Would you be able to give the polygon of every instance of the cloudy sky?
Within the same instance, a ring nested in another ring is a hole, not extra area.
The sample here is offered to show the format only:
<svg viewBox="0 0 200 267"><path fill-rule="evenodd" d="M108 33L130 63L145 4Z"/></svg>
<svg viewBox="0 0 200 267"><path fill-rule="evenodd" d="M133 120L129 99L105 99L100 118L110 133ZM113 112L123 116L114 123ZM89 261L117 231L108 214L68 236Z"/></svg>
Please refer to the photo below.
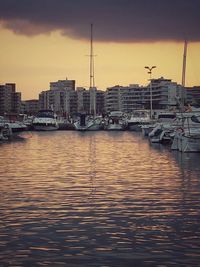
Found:
<svg viewBox="0 0 200 267"><path fill-rule="evenodd" d="M76 80L76 86L89 87L89 60L87 56L90 52L90 23L94 24L94 40L95 66L95 77L96 85L100 90L116 84L125 85L133 83L146 84L149 76L143 66L157 65L152 76L156 78L163 76L179 83L181 79L184 39L189 40L187 61L186 86L200 85L200 68L200 18L199 14L200 6L199 0L88 0L0 0L0 83L15 82L24 99L37 98L40 91L49 89L49 82L67 78Z"/></svg>

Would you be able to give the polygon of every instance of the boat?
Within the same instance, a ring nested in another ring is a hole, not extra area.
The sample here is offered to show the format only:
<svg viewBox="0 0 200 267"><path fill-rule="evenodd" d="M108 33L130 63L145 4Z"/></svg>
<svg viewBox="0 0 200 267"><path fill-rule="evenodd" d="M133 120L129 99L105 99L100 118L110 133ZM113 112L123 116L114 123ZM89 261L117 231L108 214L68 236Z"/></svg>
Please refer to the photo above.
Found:
<svg viewBox="0 0 200 267"><path fill-rule="evenodd" d="M166 125L171 123L175 118L175 113L170 112L166 111L163 112L158 113L156 114L154 119L150 119L147 123L147 124L144 123L141 127L143 136L148 137L149 137L149 134L154 130L155 133L155 127L160 128L163 123ZM160 127L158 126L159 124L160 126Z"/></svg>
<svg viewBox="0 0 200 267"><path fill-rule="evenodd" d="M200 110L199 108L195 108L189 105L188 106L185 110L182 109L183 103L179 102L180 110L179 117L181 121L181 127L179 127L175 130L174 139L171 148L173 150L177 150L181 152L200 152ZM186 62L187 48L187 42L185 39L184 48L183 60L182 79L182 86L185 87Z"/></svg>
<svg viewBox="0 0 200 267"><path fill-rule="evenodd" d="M124 117L122 112L120 111L111 111L107 116L104 121L104 129L110 131L119 131L126 130L127 126L127 122L125 117Z"/></svg>
<svg viewBox="0 0 200 267"><path fill-rule="evenodd" d="M0 124L0 141L7 141L11 139L12 135L12 130L9 126L8 124Z"/></svg>
<svg viewBox="0 0 200 267"><path fill-rule="evenodd" d="M87 113L83 110L80 114L79 113L77 119L74 124L75 128L75 130L82 131L92 131L101 130L103 127L102 123L103 121L102 117L97 115L96 112L96 91L94 75L94 61L93 42L93 24L91 24L90 49L90 56L89 54L90 60L90 84L89 88L90 92L90 114L85 114Z"/></svg>
<svg viewBox="0 0 200 267"><path fill-rule="evenodd" d="M27 130L33 130L32 124L34 117L35 116L29 116L26 114L19 114L20 118L21 116L21 122L22 120L23 124L25 124L27 128Z"/></svg>
<svg viewBox="0 0 200 267"><path fill-rule="evenodd" d="M5 125L5 124L11 129L13 133L16 133L21 132L27 130L27 127L23 122L15 120L11 120L7 119L2 116L0 116L0 126Z"/></svg>
<svg viewBox="0 0 200 267"><path fill-rule="evenodd" d="M158 113L157 121L152 128L148 135L151 142L154 143L170 143L172 140L172 133L173 133L175 128L179 125L177 121L176 120L176 115L173 111L173 113L169 112L163 112L159 114Z"/></svg>
<svg viewBox="0 0 200 267"><path fill-rule="evenodd" d="M141 126L142 133L144 137L148 137L150 132L154 129L155 125L155 121L152 121L148 123Z"/></svg>
<svg viewBox="0 0 200 267"><path fill-rule="evenodd" d="M73 122L72 119L68 118L61 117L57 117L58 129L59 130L75 130L75 127Z"/></svg>
<svg viewBox="0 0 200 267"><path fill-rule="evenodd" d="M32 125L34 130L39 131L51 131L58 130L59 127L56 116L53 110L47 109L43 110L40 110L36 116L33 120Z"/></svg>
<svg viewBox="0 0 200 267"><path fill-rule="evenodd" d="M80 113L78 117L74 124L75 130L82 131L93 131L102 130L103 128L103 120L101 116L97 116L95 117L88 115L84 114L86 113Z"/></svg>
<svg viewBox="0 0 200 267"><path fill-rule="evenodd" d="M127 124L127 130L134 131L141 131L143 125L146 125L151 122L149 114L149 112L145 110L138 110L132 113L133 114L128 114L128 116L126 120Z"/></svg>
<svg viewBox="0 0 200 267"><path fill-rule="evenodd" d="M181 114L180 118L182 122L182 126L178 127L175 131L173 142L171 148L173 150L177 150L181 152L200 152L200 112L195 114L191 114L193 113L192 112L185 114Z"/></svg>
<svg viewBox="0 0 200 267"><path fill-rule="evenodd" d="M175 135L174 140L171 147L172 150L177 150L181 152L200 152L200 133L198 134L185 134L187 133L177 131Z"/></svg>

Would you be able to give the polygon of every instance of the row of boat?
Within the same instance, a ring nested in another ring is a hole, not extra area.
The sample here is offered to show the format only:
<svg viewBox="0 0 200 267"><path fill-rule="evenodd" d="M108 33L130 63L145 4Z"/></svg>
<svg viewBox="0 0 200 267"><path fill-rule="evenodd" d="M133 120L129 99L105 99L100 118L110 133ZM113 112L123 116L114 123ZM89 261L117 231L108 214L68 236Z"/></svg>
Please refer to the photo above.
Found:
<svg viewBox="0 0 200 267"><path fill-rule="evenodd" d="M148 111L138 111L131 115L125 114L120 111L113 111L106 115L102 116L92 116L85 113L81 113L76 116L76 118L69 120L62 118L58 117L54 114L52 110L41 110L38 114L32 121L31 125L32 129L39 131L66 130L88 131L107 130L118 130L116 131L125 130L135 130L144 123L148 123L150 119Z"/></svg>
<svg viewBox="0 0 200 267"><path fill-rule="evenodd" d="M181 112L174 114L174 118L169 116L168 119L164 120L158 121L153 124L145 125L141 127L143 135L148 137L151 143L155 143L170 144L172 150L177 150L183 152L200 152L200 110L189 112Z"/></svg>
<svg viewBox="0 0 200 267"><path fill-rule="evenodd" d="M23 122L11 122L7 121L2 117L0 117L0 140L7 140L11 137L13 133L29 129L39 131L71 130L84 131L95 131L99 130L118 131L124 130L135 131L141 131L143 135L149 138L150 142L155 143L170 144L172 150L178 150L182 152L200 152L200 109L193 109L192 111L186 112L160 112L154 119L150 118L148 111L136 111L132 114L125 114L119 111L114 111L105 116L90 116L84 113L82 113L73 120L66 119L58 117L52 110L42 110L34 117L30 119L26 118Z"/></svg>

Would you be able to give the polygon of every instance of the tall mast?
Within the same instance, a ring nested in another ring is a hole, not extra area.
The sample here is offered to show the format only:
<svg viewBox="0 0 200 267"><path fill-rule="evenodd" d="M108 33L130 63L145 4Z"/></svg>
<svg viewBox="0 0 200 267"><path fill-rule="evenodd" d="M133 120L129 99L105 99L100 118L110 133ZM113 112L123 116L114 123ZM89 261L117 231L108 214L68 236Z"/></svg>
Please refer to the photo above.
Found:
<svg viewBox="0 0 200 267"><path fill-rule="evenodd" d="M94 62L93 39L93 24L91 24L91 30L90 47L90 114L93 114L93 116L96 116L96 92L95 88L94 71Z"/></svg>
<svg viewBox="0 0 200 267"><path fill-rule="evenodd" d="M93 46L93 24L91 24L91 31L90 46L90 88L93 87L95 87L94 74L94 61Z"/></svg>
<svg viewBox="0 0 200 267"><path fill-rule="evenodd" d="M186 64L187 50L187 43L188 43L186 39L184 43L184 47L183 62L182 77L182 86L185 87L185 82L186 68Z"/></svg>

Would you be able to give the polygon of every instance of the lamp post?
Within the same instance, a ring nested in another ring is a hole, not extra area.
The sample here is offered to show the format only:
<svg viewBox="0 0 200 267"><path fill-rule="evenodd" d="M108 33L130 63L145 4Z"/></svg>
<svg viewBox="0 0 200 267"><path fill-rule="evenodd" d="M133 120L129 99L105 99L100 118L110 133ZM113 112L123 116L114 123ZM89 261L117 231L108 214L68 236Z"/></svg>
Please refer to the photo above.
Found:
<svg viewBox="0 0 200 267"><path fill-rule="evenodd" d="M156 66L148 67L150 66L146 66L145 67L148 71L149 76L150 74L150 117L152 120L152 114L153 116L152 111L153 113L152 97L152 86L151 79L152 75L151 77L152 71L155 67L156 69Z"/></svg>

